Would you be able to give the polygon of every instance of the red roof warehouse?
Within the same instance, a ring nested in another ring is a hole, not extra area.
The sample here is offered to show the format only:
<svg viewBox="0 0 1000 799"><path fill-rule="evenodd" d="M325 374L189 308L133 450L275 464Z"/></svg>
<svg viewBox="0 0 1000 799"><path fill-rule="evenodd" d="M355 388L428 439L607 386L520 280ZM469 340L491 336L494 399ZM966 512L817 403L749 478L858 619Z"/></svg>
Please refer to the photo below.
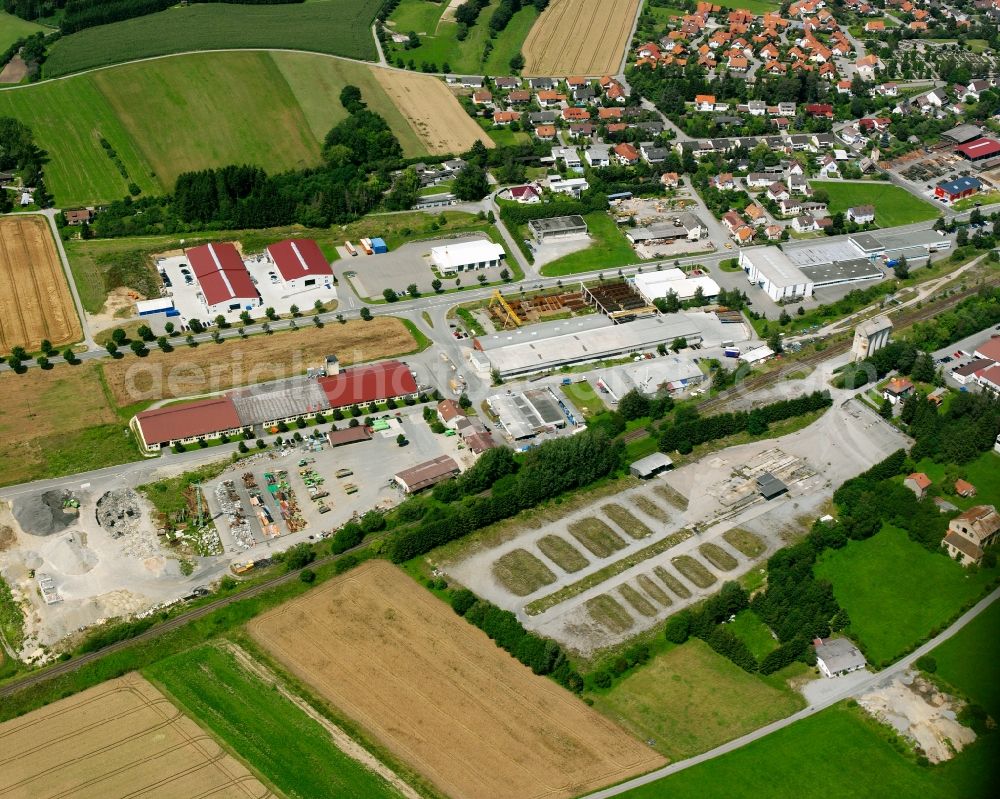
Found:
<svg viewBox="0 0 1000 799"><path fill-rule="evenodd" d="M180 440L193 439L226 431L240 429L242 425L234 405L227 395L225 396L142 412L135 417L141 437L149 447Z"/></svg>
<svg viewBox="0 0 1000 799"><path fill-rule="evenodd" d="M209 307L227 303L239 303L244 300L259 302L259 295L235 246L230 243L211 243L187 250L186 254L202 289L206 303Z"/></svg>
<svg viewBox="0 0 1000 799"><path fill-rule="evenodd" d="M987 138L981 138L975 141L956 147L955 150L963 155L967 159L975 161L991 157L1000 154L1000 142Z"/></svg>
<svg viewBox="0 0 1000 799"><path fill-rule="evenodd" d="M407 396L418 393L418 387L408 367L399 361L389 361L380 364L350 368L339 374L319 379L320 386L328 397L331 407L336 408L379 401L391 398Z"/></svg>
<svg viewBox="0 0 1000 799"><path fill-rule="evenodd" d="M277 267L283 279L287 282L304 278L314 277L319 278L332 276L332 270L329 263L314 240L310 239L289 239L268 246L267 251Z"/></svg>

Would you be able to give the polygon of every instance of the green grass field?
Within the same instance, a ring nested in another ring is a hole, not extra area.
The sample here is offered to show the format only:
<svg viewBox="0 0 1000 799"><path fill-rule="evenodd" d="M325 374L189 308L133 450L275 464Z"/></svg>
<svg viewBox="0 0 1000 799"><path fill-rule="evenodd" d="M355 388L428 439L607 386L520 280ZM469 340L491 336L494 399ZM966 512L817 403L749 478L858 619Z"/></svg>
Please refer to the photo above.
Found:
<svg viewBox="0 0 1000 799"><path fill-rule="evenodd" d="M851 618L850 633L862 646L869 660L875 664L893 661L938 628L943 628L965 606L980 596L995 576L995 571L980 571L974 574L942 555L930 552L910 540L904 531L886 525L878 534L864 541L852 541L844 549L823 552L815 568L817 576L832 583L835 597Z"/></svg>
<svg viewBox="0 0 1000 799"><path fill-rule="evenodd" d="M989 504L1000 505L1000 455L991 450L982 454L975 460L960 467L959 474L977 488L977 495L968 499L943 493L944 499L964 510L977 504ZM934 484L942 487L945 470L945 466L924 458L916 464L916 470L927 474Z"/></svg>
<svg viewBox="0 0 1000 799"><path fill-rule="evenodd" d="M890 227L915 223L936 218L941 214L936 207L914 196L902 188L883 182L854 182L820 181L813 180L809 182L813 189L827 192L829 199L829 213L846 212L849 207L866 204L876 206L876 224L880 227Z"/></svg>
<svg viewBox="0 0 1000 799"><path fill-rule="evenodd" d="M385 47L386 58L394 64L401 57L405 63L412 59L418 70L424 62L436 65L437 71L443 71L446 63L450 72L496 75L511 75L510 59L518 53L538 14L533 5L528 5L516 13L505 28L492 42L493 50L483 61L484 46L489 39L488 22L501 0L493 0L480 14L477 24L470 28L466 39L459 42L456 37L457 23L453 20L439 20L448 3L437 5L421 0L404 0L388 18L389 28L405 35L413 31L420 35L421 45L408 51L403 45L389 42Z"/></svg>
<svg viewBox="0 0 1000 799"><path fill-rule="evenodd" d="M175 7L159 13L83 30L65 37L53 45L43 71L45 77L55 77L107 65L167 54L202 50L262 48L302 50L374 61L377 56L371 25L379 5L368 0L326 0L298 5L257 5L199 4L186 7Z"/></svg>
<svg viewBox="0 0 1000 799"><path fill-rule="evenodd" d="M670 759L680 759L705 751L777 719L790 715L805 704L804 700L791 690L747 673L710 649L703 641L693 639L683 645L671 648L617 683L608 692L593 694L594 707L644 741L653 740L652 746Z"/></svg>
<svg viewBox="0 0 1000 799"><path fill-rule="evenodd" d="M326 729L273 687L243 667L231 652L216 646L202 646L151 665L144 673L166 691L187 713L217 736L264 779L288 797L399 797L399 793L382 779L339 750Z"/></svg>
<svg viewBox="0 0 1000 799"><path fill-rule="evenodd" d="M591 385L586 380L560 386L562 391L576 408L587 418L597 415L607 410L606 405Z"/></svg>
<svg viewBox="0 0 1000 799"><path fill-rule="evenodd" d="M743 641L754 656L759 661L778 646L778 642L774 639L766 626L753 611L747 609L738 613L734 621L726 625L727 629Z"/></svg>
<svg viewBox="0 0 1000 799"><path fill-rule="evenodd" d="M34 22L27 21L4 11L0 11L0 51L4 51L16 41L39 31L45 31L49 29Z"/></svg>
<svg viewBox="0 0 1000 799"><path fill-rule="evenodd" d="M945 765L923 768L897 752L886 740L883 731L863 715L863 711L841 703L725 755L637 789L621 794L622 799L780 799L881 799L885 797L919 797L923 799L953 799L957 797L984 797L994 794L995 764L1000 748L1000 734L993 733Z"/></svg>
<svg viewBox="0 0 1000 799"><path fill-rule="evenodd" d="M117 199L128 193L128 183L99 143L101 136L109 141L122 159L130 178L146 193L169 191L180 172L235 163L256 163L272 172L313 166L320 161L320 143L332 126L347 115L338 98L344 84L357 84L370 108L384 116L410 157L423 149L414 129L399 112L366 65L307 53L233 52L179 56L113 68L0 93L0 113L15 116L33 128L39 145L49 153L46 175L57 204L65 206Z"/></svg>
<svg viewBox="0 0 1000 799"><path fill-rule="evenodd" d="M982 664L997 664L1000 660L1000 601L993 604L954 636L937 647L931 653L938 663L936 675L969 699L983 706L995 719L1000 718L1000 685L989 668L984 669Z"/></svg>
<svg viewBox="0 0 1000 799"><path fill-rule="evenodd" d="M541 274L545 276L559 276L604 269L612 269L641 261L623 234L609 215L601 210L585 216L592 242L586 249L564 256L541 267Z"/></svg>

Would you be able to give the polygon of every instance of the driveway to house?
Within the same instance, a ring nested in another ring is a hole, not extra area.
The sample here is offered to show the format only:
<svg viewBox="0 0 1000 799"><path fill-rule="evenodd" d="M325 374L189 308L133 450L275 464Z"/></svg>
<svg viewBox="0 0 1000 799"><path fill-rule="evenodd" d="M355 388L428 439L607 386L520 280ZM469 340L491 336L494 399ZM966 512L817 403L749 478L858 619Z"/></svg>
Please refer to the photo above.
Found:
<svg viewBox="0 0 1000 799"><path fill-rule="evenodd" d="M862 679L848 677L829 679L833 689L824 692L822 700L784 719L767 725L700 755L673 763L655 771L612 787L588 794L581 799L609 799L631 790L657 781L670 775L736 750L748 744L815 714L845 699L865 693L884 681L901 674L910 669L916 660L956 634L1000 597L1000 589L996 589L957 620L946 630L894 664L876 673L861 672L868 675Z"/></svg>

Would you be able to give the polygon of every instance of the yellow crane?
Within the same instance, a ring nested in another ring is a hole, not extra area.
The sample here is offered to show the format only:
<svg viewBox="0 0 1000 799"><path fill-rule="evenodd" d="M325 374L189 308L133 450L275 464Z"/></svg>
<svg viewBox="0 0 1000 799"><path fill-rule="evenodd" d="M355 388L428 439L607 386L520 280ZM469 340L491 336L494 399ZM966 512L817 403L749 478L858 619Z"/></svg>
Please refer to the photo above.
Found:
<svg viewBox="0 0 1000 799"><path fill-rule="evenodd" d="M497 288L493 294L489 306L491 311L498 306L503 313L498 314L502 317L505 329L509 326L517 327L521 326L522 321Z"/></svg>

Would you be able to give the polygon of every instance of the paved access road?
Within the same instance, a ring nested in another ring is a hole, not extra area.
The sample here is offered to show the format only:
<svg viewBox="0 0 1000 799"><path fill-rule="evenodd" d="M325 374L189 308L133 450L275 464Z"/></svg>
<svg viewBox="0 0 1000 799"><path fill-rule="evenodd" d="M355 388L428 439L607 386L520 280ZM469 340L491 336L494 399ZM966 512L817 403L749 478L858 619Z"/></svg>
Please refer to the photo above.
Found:
<svg viewBox="0 0 1000 799"><path fill-rule="evenodd" d="M996 589L964 614L943 632L894 664L860 682L852 680L847 681L843 690L830 692L822 702L808 707L784 719L774 722L700 755L676 762L657 770L612 787L588 794L581 799L609 799L704 762L719 757L815 714L844 699L862 694L888 679L904 672L911 667L916 660L956 634L1000 597L1000 589Z"/></svg>

